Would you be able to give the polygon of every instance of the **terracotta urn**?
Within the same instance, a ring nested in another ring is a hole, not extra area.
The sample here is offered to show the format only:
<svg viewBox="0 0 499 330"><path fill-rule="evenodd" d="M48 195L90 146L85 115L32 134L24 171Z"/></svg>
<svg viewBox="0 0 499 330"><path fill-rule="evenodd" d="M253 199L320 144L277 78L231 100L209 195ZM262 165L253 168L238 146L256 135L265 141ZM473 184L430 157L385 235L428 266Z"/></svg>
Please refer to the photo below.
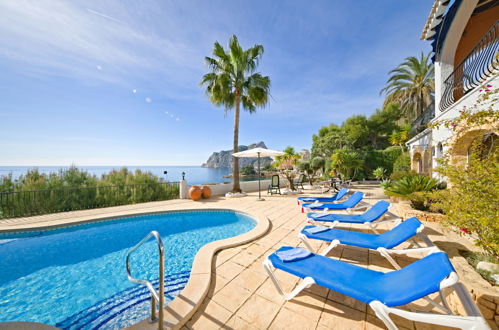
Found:
<svg viewBox="0 0 499 330"><path fill-rule="evenodd" d="M200 199L202 195L202 191L200 187L198 186L191 186L191 188L189 190L189 197L194 201L196 201Z"/></svg>
<svg viewBox="0 0 499 330"><path fill-rule="evenodd" d="M210 187L206 185L204 185L201 189L202 193L202 197L206 199L207 199L212 195L212 191Z"/></svg>

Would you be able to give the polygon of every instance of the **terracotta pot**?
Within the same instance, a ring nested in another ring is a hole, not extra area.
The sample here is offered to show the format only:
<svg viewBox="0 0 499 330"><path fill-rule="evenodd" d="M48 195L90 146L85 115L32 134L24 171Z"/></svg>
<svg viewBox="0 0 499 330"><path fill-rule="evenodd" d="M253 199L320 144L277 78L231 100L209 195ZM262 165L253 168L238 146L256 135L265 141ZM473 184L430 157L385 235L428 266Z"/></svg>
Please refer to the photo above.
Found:
<svg viewBox="0 0 499 330"><path fill-rule="evenodd" d="M212 191L210 187L206 185L204 185L201 189L202 193L202 197L206 199L207 199L212 195Z"/></svg>
<svg viewBox="0 0 499 330"><path fill-rule="evenodd" d="M194 201L196 201L200 199L202 195L202 191L200 187L198 186L192 186L189 190L189 197Z"/></svg>

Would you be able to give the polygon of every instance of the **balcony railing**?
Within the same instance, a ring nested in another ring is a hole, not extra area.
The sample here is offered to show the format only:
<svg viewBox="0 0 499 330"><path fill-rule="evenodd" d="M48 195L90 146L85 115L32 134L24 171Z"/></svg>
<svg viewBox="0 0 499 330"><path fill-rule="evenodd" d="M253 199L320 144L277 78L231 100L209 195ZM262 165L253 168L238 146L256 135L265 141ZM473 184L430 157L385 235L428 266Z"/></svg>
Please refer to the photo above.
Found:
<svg viewBox="0 0 499 330"><path fill-rule="evenodd" d="M162 183L128 184L129 185L63 188L23 191L0 192L0 219L60 212L130 204L174 199L179 197L179 182L164 182Z"/></svg>
<svg viewBox="0 0 499 330"><path fill-rule="evenodd" d="M499 47L499 21L497 21L488 31L462 62L461 62L444 82L444 89L439 108L444 111L466 94L482 84L489 78L498 73L499 67L499 61L498 57Z"/></svg>

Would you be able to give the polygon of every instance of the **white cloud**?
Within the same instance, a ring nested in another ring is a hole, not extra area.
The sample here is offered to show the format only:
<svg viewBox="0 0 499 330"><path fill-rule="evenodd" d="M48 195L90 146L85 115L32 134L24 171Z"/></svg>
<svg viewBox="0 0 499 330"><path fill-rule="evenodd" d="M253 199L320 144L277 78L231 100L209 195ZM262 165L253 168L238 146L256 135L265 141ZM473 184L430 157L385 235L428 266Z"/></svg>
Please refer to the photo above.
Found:
<svg viewBox="0 0 499 330"><path fill-rule="evenodd" d="M145 100L147 103L151 103L152 101L153 100L149 97L146 97Z"/></svg>
<svg viewBox="0 0 499 330"><path fill-rule="evenodd" d="M137 89L133 89L132 92L132 93L136 94L137 93Z"/></svg>

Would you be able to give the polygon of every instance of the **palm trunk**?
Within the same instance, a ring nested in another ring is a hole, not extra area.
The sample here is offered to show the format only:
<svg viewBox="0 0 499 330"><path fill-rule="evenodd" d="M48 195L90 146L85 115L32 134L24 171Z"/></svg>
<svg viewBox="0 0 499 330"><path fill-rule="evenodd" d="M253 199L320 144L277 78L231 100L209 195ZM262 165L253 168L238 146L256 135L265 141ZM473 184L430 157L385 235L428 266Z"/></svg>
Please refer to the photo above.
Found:
<svg viewBox="0 0 499 330"><path fill-rule="evenodd" d="M285 172L285 175L288 181L289 181L290 189L291 191L295 191L296 189L294 185L294 175L290 174L289 174Z"/></svg>
<svg viewBox="0 0 499 330"><path fill-rule="evenodd" d="M240 97L238 92L236 89L235 93L236 101L235 107L234 128L233 149L233 153L238 153L238 136L239 128L240 106ZM233 157L233 174L232 178L233 184L232 193L237 193L241 192L240 186L239 175L238 157Z"/></svg>

